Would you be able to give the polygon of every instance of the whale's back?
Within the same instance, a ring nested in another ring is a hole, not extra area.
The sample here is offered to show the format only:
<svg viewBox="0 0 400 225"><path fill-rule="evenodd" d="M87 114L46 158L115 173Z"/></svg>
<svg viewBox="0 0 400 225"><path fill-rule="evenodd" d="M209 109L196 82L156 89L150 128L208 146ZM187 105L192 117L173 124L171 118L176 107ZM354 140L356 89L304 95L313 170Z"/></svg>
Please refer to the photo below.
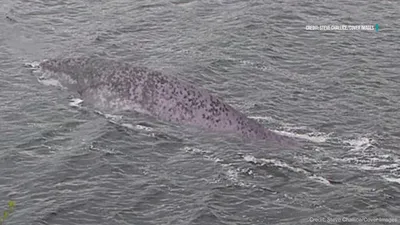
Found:
<svg viewBox="0 0 400 225"><path fill-rule="evenodd" d="M84 100L90 102L98 108L111 111L132 110L143 112L163 120L196 126L216 131L236 132L247 138L268 139L278 142L284 142L289 138L278 135L267 129L256 121L246 116L206 90L172 76L168 76L158 71L151 70L145 67L138 67L122 62L94 57L80 57L48 60L40 64L42 69L50 71L69 75L77 82L78 92Z"/></svg>

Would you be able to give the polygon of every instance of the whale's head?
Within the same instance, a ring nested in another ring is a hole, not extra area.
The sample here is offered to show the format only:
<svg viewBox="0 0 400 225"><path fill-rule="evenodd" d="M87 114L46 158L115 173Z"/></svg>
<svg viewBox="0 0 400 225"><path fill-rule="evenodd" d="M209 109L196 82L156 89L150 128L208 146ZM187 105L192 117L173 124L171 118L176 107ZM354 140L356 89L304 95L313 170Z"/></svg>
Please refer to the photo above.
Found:
<svg viewBox="0 0 400 225"><path fill-rule="evenodd" d="M121 64L108 62L108 64L103 60L96 57L75 57L71 58L56 58L44 60L39 64L43 79L54 79L63 87L72 91L78 92L80 94L86 91L98 88L102 88L110 82L108 77L114 75L116 68L119 69L124 68ZM125 84L123 81L121 85Z"/></svg>
<svg viewBox="0 0 400 225"><path fill-rule="evenodd" d="M47 71L59 73L64 73L69 74L73 76L81 72L89 60L89 58L85 57L79 57L75 58L61 58L47 59L42 61L39 65L39 66L42 70Z"/></svg>
<svg viewBox="0 0 400 225"><path fill-rule="evenodd" d="M74 90L78 90L77 83L78 85L78 80L82 70L82 66L83 60L78 61L78 59L69 58L65 59L61 59L55 58L57 59L50 59L44 60L38 65L42 73L41 79L50 80L48 79L57 80L60 85L68 89Z"/></svg>

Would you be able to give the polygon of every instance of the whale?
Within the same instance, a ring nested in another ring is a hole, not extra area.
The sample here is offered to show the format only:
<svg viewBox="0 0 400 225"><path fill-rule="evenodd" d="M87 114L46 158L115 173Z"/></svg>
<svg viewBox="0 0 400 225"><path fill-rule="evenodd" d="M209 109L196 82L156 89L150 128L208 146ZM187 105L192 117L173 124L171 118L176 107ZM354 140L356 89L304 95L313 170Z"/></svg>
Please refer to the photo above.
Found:
<svg viewBox="0 0 400 225"><path fill-rule="evenodd" d="M149 115L163 121L198 127L205 130L214 132L231 133L238 135L247 140L261 140L285 146L297 146L298 142L293 138L279 134L266 128L260 123L236 109L208 90L174 76L141 66L136 66L128 62L104 58L96 56L78 56L80 57L56 58L44 60L38 64L45 77L57 79L62 86L79 94L81 99L85 102L89 102L95 109L113 112L126 111L134 111Z"/></svg>

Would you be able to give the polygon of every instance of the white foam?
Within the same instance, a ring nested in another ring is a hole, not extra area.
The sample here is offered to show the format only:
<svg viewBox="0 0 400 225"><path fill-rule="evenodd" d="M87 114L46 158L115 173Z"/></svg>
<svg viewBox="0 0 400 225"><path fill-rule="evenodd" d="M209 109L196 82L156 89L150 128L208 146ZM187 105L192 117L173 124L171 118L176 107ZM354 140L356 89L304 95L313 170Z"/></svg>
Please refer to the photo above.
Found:
<svg viewBox="0 0 400 225"><path fill-rule="evenodd" d="M273 130L274 132L279 134L282 135L297 138L311 141L317 143L323 143L327 141L330 137L328 136L331 134L327 134L314 132L307 134L298 134L293 132L283 131Z"/></svg>
<svg viewBox="0 0 400 225"><path fill-rule="evenodd" d="M186 146L182 148L184 149L183 150L188 153L192 153L201 154L211 153L211 151L204 150L199 148Z"/></svg>
<svg viewBox="0 0 400 225"><path fill-rule="evenodd" d="M80 108L82 103L83 103L83 100L79 98L72 98L71 100L70 98L70 103L68 104L72 107L75 107Z"/></svg>
<svg viewBox="0 0 400 225"><path fill-rule="evenodd" d="M303 169L294 167L291 166L286 163L276 159L264 159L266 158L257 159L256 157L249 155L247 155L243 157L245 161L250 162L261 164L261 165L270 164L274 165L274 166L288 169L292 171L301 173L308 174L308 172Z"/></svg>
<svg viewBox="0 0 400 225"><path fill-rule="evenodd" d="M149 131L153 131L153 129L149 127L141 125L136 125L135 128L141 130Z"/></svg>
<svg viewBox="0 0 400 225"><path fill-rule="evenodd" d="M360 137L356 139L344 140L343 143L345 143L351 146L352 149L350 150L355 151L362 151L366 149L371 146L374 141L372 139L365 137Z"/></svg>
<svg viewBox="0 0 400 225"><path fill-rule="evenodd" d="M238 182L238 171L232 169L228 169L228 171L226 173L228 179L235 182Z"/></svg>
<svg viewBox="0 0 400 225"><path fill-rule="evenodd" d="M110 122L123 127L133 130L140 130L149 131L147 132L153 131L153 129L149 127L137 124L138 125L134 125L130 123L122 123L118 122L122 119L122 116L113 115L111 115L115 117L112 117L108 118ZM154 136L153 134L152 136Z"/></svg>
<svg viewBox="0 0 400 225"><path fill-rule="evenodd" d="M223 160L219 158L212 155L209 155L213 153L212 151L205 150L198 148L186 146L181 149L188 153L193 154L198 154L202 155L204 159L218 163L218 162L222 162Z"/></svg>
<svg viewBox="0 0 400 225"><path fill-rule="evenodd" d="M46 86L54 86L62 88L64 88L64 87L58 80L54 79L48 79L41 77L43 78L38 78L38 82Z"/></svg>
<svg viewBox="0 0 400 225"><path fill-rule="evenodd" d="M116 121L122 120L123 117L120 115L106 114L102 114L106 119L110 119Z"/></svg>
<svg viewBox="0 0 400 225"><path fill-rule="evenodd" d="M122 119L123 121L123 116L121 115L117 115L104 113L100 111L97 110L93 112L105 117L107 119L112 123L129 129L134 130L139 130L152 131L154 130L150 127L145 126L137 124L138 125L134 125L130 123L121 123ZM150 136L154 136L153 134Z"/></svg>
<svg viewBox="0 0 400 225"><path fill-rule="evenodd" d="M381 171L393 169L397 169L399 168L399 164L395 163L394 164L382 165L378 166L370 165L364 165L358 166L359 169L373 171Z"/></svg>
<svg viewBox="0 0 400 225"><path fill-rule="evenodd" d="M40 62L34 61L35 62L25 63L24 64L25 67L34 68L39 68Z"/></svg>
<svg viewBox="0 0 400 225"><path fill-rule="evenodd" d="M251 184L244 181L240 180L239 173L242 172L243 172L236 168L232 168L232 166L228 164L222 164L223 166L228 168L225 174L226 174L227 181L228 180L241 187L251 188L255 188L257 186L252 184ZM251 173L246 172L246 173L251 174Z"/></svg>
<svg viewBox="0 0 400 225"><path fill-rule="evenodd" d="M328 185L332 185L329 180L328 180L325 178L320 176L312 175L313 176L309 176L309 178L323 184Z"/></svg>
<svg viewBox="0 0 400 225"><path fill-rule="evenodd" d="M323 143L327 141L330 137L331 133L329 134L324 133L320 132L316 132L316 131L305 134L299 134L291 131L295 131L301 129L310 129L306 127L298 127L291 125L287 124L283 124L284 128L284 130L272 130L272 131L281 135L296 138L302 139L317 143ZM272 122L277 122L274 118L267 116L252 116L248 118L251 118L257 120Z"/></svg>
<svg viewBox="0 0 400 225"><path fill-rule="evenodd" d="M286 163L276 159L264 159L266 158L257 159L256 157L249 155L247 155L243 157L245 161L259 164L263 165L267 164L271 164L277 167L285 168L294 172L301 173L306 175L311 179L320 183L327 185L331 185L331 182L327 179L321 176L318 176L307 171L301 168L291 166Z"/></svg>
<svg viewBox="0 0 400 225"><path fill-rule="evenodd" d="M250 116L249 118L257 120L265 121L274 122L277 121L271 117L267 116Z"/></svg>
<svg viewBox="0 0 400 225"><path fill-rule="evenodd" d="M133 130L135 130L136 127L134 125L127 123L124 123L120 124L116 124L126 128Z"/></svg>
<svg viewBox="0 0 400 225"><path fill-rule="evenodd" d="M390 182L391 182L400 184L400 178L385 176L383 176L381 177Z"/></svg>
<svg viewBox="0 0 400 225"><path fill-rule="evenodd" d="M254 156L250 155L246 155L243 157L245 161L250 162L257 163L257 160Z"/></svg>
<svg viewBox="0 0 400 225"><path fill-rule="evenodd" d="M355 168L359 170L368 171L372 172L375 174L379 175L392 182L398 182L399 178L392 178L387 176L386 174L397 174L400 169L400 162L399 158L388 149L379 149L374 147L375 140L370 138L364 137L357 137L359 138L344 140L342 141L349 150L349 156L342 158L333 158L334 161L344 162L349 167Z"/></svg>

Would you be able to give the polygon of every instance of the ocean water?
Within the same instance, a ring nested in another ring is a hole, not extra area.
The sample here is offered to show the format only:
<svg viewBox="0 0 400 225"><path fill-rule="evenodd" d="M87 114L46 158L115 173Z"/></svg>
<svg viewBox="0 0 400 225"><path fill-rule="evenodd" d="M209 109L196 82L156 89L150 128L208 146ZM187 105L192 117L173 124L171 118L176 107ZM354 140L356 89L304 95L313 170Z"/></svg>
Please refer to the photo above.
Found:
<svg viewBox="0 0 400 225"><path fill-rule="evenodd" d="M17 206L3 224L172 224L250 224L398 224L400 220L400 35L400 4L396 1L343 1L315 0L297 1L175 0L171 1L85 0L0 0L0 213L6 210L8 200L14 200ZM108 115L80 105L78 99L66 90L38 80L37 75L23 65L54 57L80 55L94 55L129 62L169 73L210 90L238 109L278 133L298 138L305 145L297 149L272 148L262 142L251 143L232 136L164 122L138 113L130 115ZM379 30L306 30L307 25L372 25L379 24Z"/></svg>

